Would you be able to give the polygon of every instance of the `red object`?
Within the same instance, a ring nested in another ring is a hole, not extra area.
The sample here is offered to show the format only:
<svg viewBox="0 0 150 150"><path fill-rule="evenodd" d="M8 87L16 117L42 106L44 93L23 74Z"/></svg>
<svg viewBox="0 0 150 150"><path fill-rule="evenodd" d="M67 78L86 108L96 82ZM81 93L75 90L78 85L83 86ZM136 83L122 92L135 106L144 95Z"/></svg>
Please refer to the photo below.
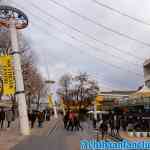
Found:
<svg viewBox="0 0 150 150"><path fill-rule="evenodd" d="M123 112L128 112L128 109L127 108L123 108Z"/></svg>
<svg viewBox="0 0 150 150"><path fill-rule="evenodd" d="M74 112L70 112L69 115L69 119L72 120L74 119L75 115L75 113Z"/></svg>

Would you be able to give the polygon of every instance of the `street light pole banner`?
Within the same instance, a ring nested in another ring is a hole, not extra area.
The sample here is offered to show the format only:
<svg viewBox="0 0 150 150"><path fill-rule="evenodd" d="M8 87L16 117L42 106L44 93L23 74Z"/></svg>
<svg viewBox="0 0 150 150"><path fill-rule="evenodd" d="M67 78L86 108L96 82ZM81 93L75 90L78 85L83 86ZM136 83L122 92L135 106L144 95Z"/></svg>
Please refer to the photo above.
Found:
<svg viewBox="0 0 150 150"><path fill-rule="evenodd" d="M104 96L98 95L97 95L95 99L95 103L96 107L95 105L97 111L100 110L101 110L103 99L104 101Z"/></svg>
<svg viewBox="0 0 150 150"><path fill-rule="evenodd" d="M98 95L98 97L97 95L95 99L96 101L96 105L101 105L102 101L103 103L104 96Z"/></svg>
<svg viewBox="0 0 150 150"><path fill-rule="evenodd" d="M12 56L0 56L0 74L3 84L3 94L6 95L11 95L15 93L15 81L14 72L12 64L13 59Z"/></svg>
<svg viewBox="0 0 150 150"><path fill-rule="evenodd" d="M48 97L48 104L49 108L52 108L53 106L52 96L50 94Z"/></svg>
<svg viewBox="0 0 150 150"><path fill-rule="evenodd" d="M64 104L63 99L61 99L60 104L61 109L64 109Z"/></svg>

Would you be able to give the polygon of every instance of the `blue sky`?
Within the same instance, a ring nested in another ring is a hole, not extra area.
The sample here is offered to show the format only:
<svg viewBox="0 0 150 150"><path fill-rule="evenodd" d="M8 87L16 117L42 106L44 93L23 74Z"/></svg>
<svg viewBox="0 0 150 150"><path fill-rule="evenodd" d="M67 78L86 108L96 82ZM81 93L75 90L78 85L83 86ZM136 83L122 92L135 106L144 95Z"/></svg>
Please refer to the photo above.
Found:
<svg viewBox="0 0 150 150"><path fill-rule="evenodd" d="M92 77L97 79L100 86L104 89L136 89L143 84L143 63L145 59L150 57L150 46L148 45L150 42L150 25L146 25L132 20L127 17L120 15L98 5L92 0L54 0L58 3L74 10L85 16L114 30L123 33L140 41L147 43L147 45L118 35L105 30L99 26L84 19L76 15L61 7L52 1L50 0L25 0L27 1L19 0L11 0L6 2L24 11L29 16L29 24L28 28L23 30L23 33L28 40L32 48L37 54L37 64L44 77L48 78L46 69L48 67L50 79L57 80L65 73L88 72ZM135 17L144 21L150 24L150 1L146 0L139 1L135 0L96 0L102 3L112 7L131 16ZM54 16L66 24L76 29L89 36L86 36L64 25L50 16ZM107 43L115 47L116 49L111 48L101 43L100 41Z"/></svg>

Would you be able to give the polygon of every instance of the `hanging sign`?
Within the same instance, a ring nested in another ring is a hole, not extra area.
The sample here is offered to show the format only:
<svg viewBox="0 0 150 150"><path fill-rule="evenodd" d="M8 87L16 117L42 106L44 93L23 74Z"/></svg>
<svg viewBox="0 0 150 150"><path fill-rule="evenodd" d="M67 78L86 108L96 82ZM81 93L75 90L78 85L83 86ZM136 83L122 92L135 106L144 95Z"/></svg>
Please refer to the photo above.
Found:
<svg viewBox="0 0 150 150"><path fill-rule="evenodd" d="M3 88L3 95L11 95L15 93L15 81L14 72L12 64L13 58L12 56L0 56L0 78L2 83L0 84L4 87L0 87Z"/></svg>

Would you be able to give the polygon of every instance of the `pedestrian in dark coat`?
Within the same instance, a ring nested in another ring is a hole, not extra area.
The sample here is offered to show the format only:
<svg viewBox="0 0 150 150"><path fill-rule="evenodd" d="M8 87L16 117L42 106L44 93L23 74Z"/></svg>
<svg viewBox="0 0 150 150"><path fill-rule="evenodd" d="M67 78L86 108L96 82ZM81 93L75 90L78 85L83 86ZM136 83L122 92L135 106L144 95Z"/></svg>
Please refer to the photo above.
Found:
<svg viewBox="0 0 150 150"><path fill-rule="evenodd" d="M100 127L100 128L102 135L102 140L107 136L108 128L107 122L105 121L103 121Z"/></svg>
<svg viewBox="0 0 150 150"><path fill-rule="evenodd" d="M93 129L96 129L96 122L97 122L95 118L93 116L93 121L92 119L93 123L92 121L93 125Z"/></svg>
<svg viewBox="0 0 150 150"><path fill-rule="evenodd" d="M114 126L114 121L112 117L109 122L111 131L111 135L112 135L116 134L114 132L115 127Z"/></svg>
<svg viewBox="0 0 150 150"><path fill-rule="evenodd" d="M63 120L64 124L64 128L67 129L67 127L69 119L69 113L67 112L64 117Z"/></svg>
<svg viewBox="0 0 150 150"><path fill-rule="evenodd" d="M50 112L49 109L46 113L46 121L50 121Z"/></svg>
<svg viewBox="0 0 150 150"><path fill-rule="evenodd" d="M38 120L38 125L40 129L42 126L42 124L44 120L44 116L43 112L41 112L39 111L37 116Z"/></svg>
<svg viewBox="0 0 150 150"><path fill-rule="evenodd" d="M75 130L79 131L79 129L83 130L83 128L80 123L79 115L76 113L74 119L74 124Z"/></svg>
<svg viewBox="0 0 150 150"><path fill-rule="evenodd" d="M120 126L120 118L117 118L116 123L116 132L117 136L119 136L119 132L121 124Z"/></svg>
<svg viewBox="0 0 150 150"><path fill-rule="evenodd" d="M37 116L35 111L33 111L31 115L31 119L30 117L31 121L31 128L34 128L34 126L36 119Z"/></svg>
<svg viewBox="0 0 150 150"><path fill-rule="evenodd" d="M1 128L3 128L3 126L5 118L5 112L3 108L2 108L0 112L0 120Z"/></svg>
<svg viewBox="0 0 150 150"><path fill-rule="evenodd" d="M13 114L12 110L8 110L7 112L6 110L6 118L8 125L7 123L7 128L9 128L11 123L13 119Z"/></svg>

